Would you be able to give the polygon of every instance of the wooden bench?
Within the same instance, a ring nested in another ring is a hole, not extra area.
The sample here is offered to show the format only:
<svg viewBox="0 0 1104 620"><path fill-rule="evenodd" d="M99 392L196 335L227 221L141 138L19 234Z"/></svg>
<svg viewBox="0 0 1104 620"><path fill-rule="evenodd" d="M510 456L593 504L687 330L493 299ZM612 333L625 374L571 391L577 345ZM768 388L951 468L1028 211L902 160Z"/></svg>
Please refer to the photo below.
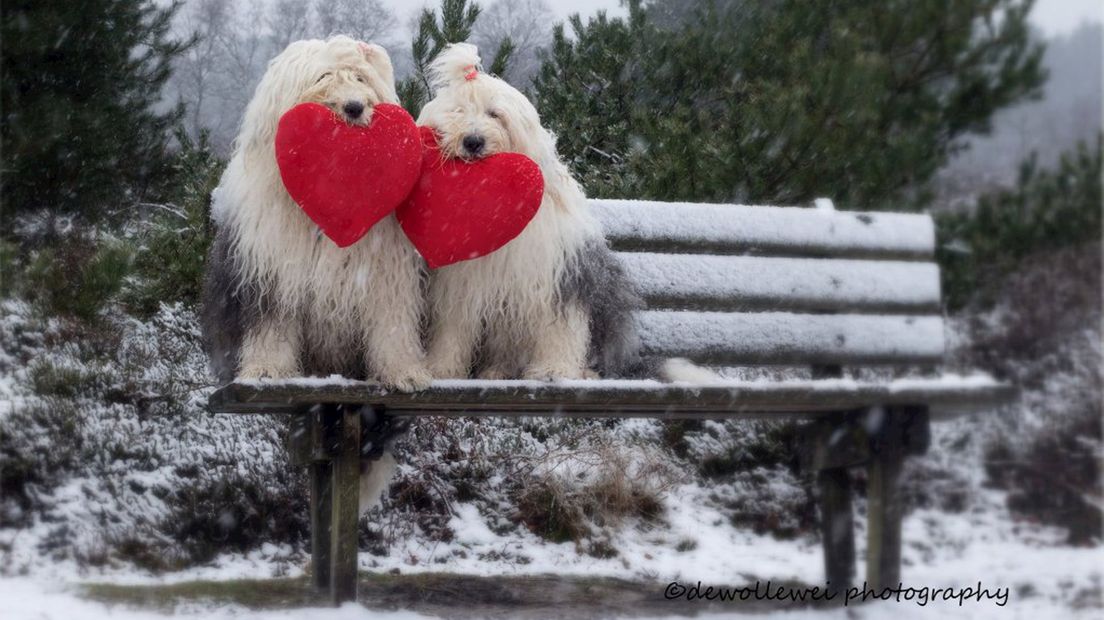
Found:
<svg viewBox="0 0 1104 620"><path fill-rule="evenodd" d="M817 482L827 582L834 588L849 587L856 574L850 467L867 467L868 525L866 580L875 590L900 581L901 509L897 485L904 455L924 452L929 442L929 420L983 408L1009 399L1011 388L984 375L942 376L935 371L945 355L939 272L932 260L935 244L933 221L927 215L840 212L821 200L816 209L594 200L592 204L620 261L649 304L636 318L648 354L687 357L704 364L743 367L782 366L794 369L786 380L728 379L705 385L664 384L654 381L439 381L428 390L411 394L389 393L372 384L338 378L228 384L211 395L209 406L214 413L292 413L291 461L311 467L311 522L314 583L337 603L356 598L358 477L362 448L374 442L372 428L410 416L472 416L649 417L661 419L794 418L805 420L801 461Z"/></svg>

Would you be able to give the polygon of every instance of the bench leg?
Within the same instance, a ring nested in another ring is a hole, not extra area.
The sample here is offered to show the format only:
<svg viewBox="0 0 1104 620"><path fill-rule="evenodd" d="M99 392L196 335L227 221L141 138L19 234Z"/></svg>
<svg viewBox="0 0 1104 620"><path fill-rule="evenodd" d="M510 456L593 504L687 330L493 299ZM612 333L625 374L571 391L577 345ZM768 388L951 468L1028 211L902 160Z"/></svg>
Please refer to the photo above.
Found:
<svg viewBox="0 0 1104 620"><path fill-rule="evenodd" d="M359 409L351 407L345 407L340 410L340 425L337 436L337 452L332 463L333 483L331 515L330 585L331 601L336 605L356 600L358 564L357 558L358 546L359 489L361 432Z"/></svg>
<svg viewBox="0 0 1104 620"><path fill-rule="evenodd" d="M356 600L358 535L361 427L358 407L319 406L304 418L310 426L310 449L297 448L296 452L305 452L311 455L310 469L311 517L311 546L313 573L313 585L335 605Z"/></svg>
<svg viewBox="0 0 1104 620"><path fill-rule="evenodd" d="M861 426L856 421L856 412L840 411L830 419L819 420L803 428L802 469L815 476L816 497L820 514L820 530L824 556L826 586L830 592L844 591L853 584L856 560L852 501L852 481L848 468L866 463L869 456L869 441Z"/></svg>
<svg viewBox="0 0 1104 620"><path fill-rule="evenodd" d="M313 579L313 584L318 591L329 592L330 588L331 546L331 532L330 528L332 499L332 464L328 461L321 461L310 464L310 487L311 497L310 506L311 552Z"/></svg>
<svg viewBox="0 0 1104 620"><path fill-rule="evenodd" d="M923 454L930 443L929 415L926 406L904 406L891 408L874 408L850 414L844 411L833 420L823 420L806 427L802 467L816 473L827 581L831 590L847 588L853 584L855 555L849 467L865 465L868 473L868 536L866 582L874 590L897 586L900 581L902 505L899 482L905 454Z"/></svg>
<svg viewBox="0 0 1104 620"><path fill-rule="evenodd" d="M875 442L875 449L868 466L868 539L866 579L870 588L877 592L888 587L897 587L900 581L902 504L899 485L899 480L905 453L903 435L906 413L899 411L888 411L882 431Z"/></svg>
<svg viewBox="0 0 1104 620"><path fill-rule="evenodd" d="M846 468L834 468L821 470L817 474L817 483L821 516L821 535L823 543L826 580L828 589L833 592L845 591L851 587L855 571L855 547L853 514L851 500L851 478Z"/></svg>

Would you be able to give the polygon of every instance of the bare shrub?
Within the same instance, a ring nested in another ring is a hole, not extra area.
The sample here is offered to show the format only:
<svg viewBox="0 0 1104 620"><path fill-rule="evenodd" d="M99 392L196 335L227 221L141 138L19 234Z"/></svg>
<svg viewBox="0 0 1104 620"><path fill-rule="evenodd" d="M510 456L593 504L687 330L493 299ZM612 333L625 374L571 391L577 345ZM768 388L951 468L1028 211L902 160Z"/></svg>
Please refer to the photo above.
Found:
<svg viewBox="0 0 1104 620"><path fill-rule="evenodd" d="M1068 528L1070 543L1086 543L1101 537L1102 525L1101 471L1104 454L1101 401L1104 388L1101 373L1101 244L1094 243L1033 255L1005 280L993 311L976 311L967 323L968 343L957 352L959 363L986 368L1014 382L1022 391L1011 416L1004 416L986 447L986 470L993 484L1009 491L1009 508L1025 517Z"/></svg>

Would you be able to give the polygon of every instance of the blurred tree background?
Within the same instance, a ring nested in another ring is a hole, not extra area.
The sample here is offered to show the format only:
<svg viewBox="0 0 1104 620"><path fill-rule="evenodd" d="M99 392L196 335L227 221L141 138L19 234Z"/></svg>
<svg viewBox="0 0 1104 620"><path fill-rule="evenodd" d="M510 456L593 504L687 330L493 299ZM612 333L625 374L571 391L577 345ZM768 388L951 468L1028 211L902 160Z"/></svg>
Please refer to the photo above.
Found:
<svg viewBox="0 0 1104 620"><path fill-rule="evenodd" d="M442 0L439 19L436 10L429 8L423 9L418 20L418 26L413 38L411 51L414 67L412 74L398 83L397 88L401 103L417 119L422 107L430 98L430 85L427 73L430 64L447 44L470 41L473 37L474 29L483 11L479 4L465 0ZM509 34L503 34L501 26L498 30L496 51L487 69L494 74L505 74L506 68L515 50L515 46ZM501 20L504 13L510 9L508 5L505 11L499 10L494 13Z"/></svg>
<svg viewBox="0 0 1104 620"><path fill-rule="evenodd" d="M1045 76L1040 66L1043 46L1031 38L1026 19L1032 3L1021 0L972 0L949 3L942 0L815 3L792 0L773 2L653 3L630 0L626 19L571 20L571 36L557 26L549 59L535 81L534 94L546 123L559 134L562 153L593 195L724 202L807 203L817 196L830 196L840 203L866 209L918 207L926 201L926 184L945 163L962 135L986 130L995 111L1037 94Z"/></svg>
<svg viewBox="0 0 1104 620"><path fill-rule="evenodd" d="M1043 45L1028 25L1031 0L858 2L815 4L794 0L767 2L686 0L628 1L625 16L596 15L538 29L550 14L544 0L499 0L487 8L467 0L446 0L417 14L409 51L393 42L397 17L379 0L292 3L224 0L90 2L78 8L56 1L7 3L3 13L3 132L4 260L32 265L27 242L67 231L85 237L90 229L70 226L72 221L115 225L102 233L130 239L126 259L102 260L126 285L104 287L116 293L83 297L128 300L149 312L160 294L192 302L202 263L191 254L203 250L208 197L250 92L268 60L293 39L343 31L391 44L402 76L397 86L403 103L416 115L429 92L424 69L445 44L469 39L482 43L490 67L530 92L565 159L593 197L802 204L826 195L849 209L918 209L931 205L947 162L972 138L988 131L995 115L1040 95L1047 76ZM1057 191L1045 198L1025 186L996 188L1019 197L1015 209L1003 193L985 197L941 220L944 236L960 242L942 255L952 291L974 289L983 273L971 265L1021 257L1023 251L973 235L969 228L1010 230L1038 213L1074 208L1082 215L1058 220L1091 223L1091 201ZM1057 163L1059 176L1100 147L1087 135L1086 147ZM1028 162L1032 179L1048 174L1042 165ZM172 230L155 245L140 237ZM138 287L152 292L145 300L131 290ZM973 260L959 250L977 245ZM182 226L189 241L176 248ZM83 277L65 269L64 281Z"/></svg>
<svg viewBox="0 0 1104 620"><path fill-rule="evenodd" d="M183 112L180 108L158 109L162 89L170 78L172 60L189 47L191 40L174 38L169 31L179 5L164 7L153 1L94 0L78 3L38 0L6 2L0 22L3 124L3 163L0 175L6 218L43 209L52 221L42 231L57 232L53 220L62 215L95 221L127 204L143 200L169 168L171 132Z"/></svg>
<svg viewBox="0 0 1104 620"><path fill-rule="evenodd" d="M992 287L985 285L999 280L1016 269L1024 260L1039 252L1055 251L1100 240L1102 226L1102 140L1100 135L1091 143L1082 142L1075 151L1064 154L1054 169L1040 170L1035 156L1022 164L1017 185L981 196L972 212L946 212L937 217L938 227L947 242L940 247L939 260L944 269L945 295L950 306L956 310L972 299L991 301Z"/></svg>

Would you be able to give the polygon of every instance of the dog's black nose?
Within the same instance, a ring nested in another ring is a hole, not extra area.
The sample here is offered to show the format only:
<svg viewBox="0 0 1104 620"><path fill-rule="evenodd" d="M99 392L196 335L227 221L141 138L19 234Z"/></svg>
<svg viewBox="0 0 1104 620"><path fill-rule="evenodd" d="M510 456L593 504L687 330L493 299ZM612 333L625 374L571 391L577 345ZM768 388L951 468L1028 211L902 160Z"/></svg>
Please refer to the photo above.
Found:
<svg viewBox="0 0 1104 620"><path fill-rule="evenodd" d="M472 134L464 137L462 144L465 151L472 155L478 155L483 151L485 144L485 139L481 136Z"/></svg>
<svg viewBox="0 0 1104 620"><path fill-rule="evenodd" d="M343 110L348 117L352 119L355 119L360 117L364 110L364 105L358 101L349 101L343 106Z"/></svg>

